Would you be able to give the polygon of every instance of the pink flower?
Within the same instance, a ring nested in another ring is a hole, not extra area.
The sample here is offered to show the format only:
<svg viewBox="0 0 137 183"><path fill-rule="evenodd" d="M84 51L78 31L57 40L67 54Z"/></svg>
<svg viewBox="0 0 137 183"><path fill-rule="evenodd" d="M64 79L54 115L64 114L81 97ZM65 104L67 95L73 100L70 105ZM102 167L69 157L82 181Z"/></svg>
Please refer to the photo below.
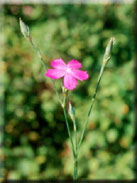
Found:
<svg viewBox="0 0 137 183"><path fill-rule="evenodd" d="M82 65L79 61L75 60L68 61L70 62L67 64L60 58L61 59L56 59L51 62L51 67L52 65L53 69L48 69L45 75L48 77L52 78L53 79L58 79L64 77L64 87L69 90L73 90L76 86L77 84L77 80L83 81L84 80L88 79L88 77L89 77L87 72L85 71L79 70L82 66Z"/></svg>

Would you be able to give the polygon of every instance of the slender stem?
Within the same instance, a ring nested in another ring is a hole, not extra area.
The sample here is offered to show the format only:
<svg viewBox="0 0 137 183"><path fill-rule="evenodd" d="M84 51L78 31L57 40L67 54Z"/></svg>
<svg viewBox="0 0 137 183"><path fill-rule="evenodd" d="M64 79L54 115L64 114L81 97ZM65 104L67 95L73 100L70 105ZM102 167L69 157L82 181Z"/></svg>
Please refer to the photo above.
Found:
<svg viewBox="0 0 137 183"><path fill-rule="evenodd" d="M31 36L30 35L29 40L32 46L36 51L41 60L42 64L47 71L47 66L43 58L40 50L35 44ZM60 103L62 106L62 100L60 95L59 92L58 92L54 82L51 78L49 78L52 84L57 96Z"/></svg>
<svg viewBox="0 0 137 183"><path fill-rule="evenodd" d="M78 159L77 146L77 132L76 119L74 115L73 125L74 131L75 148L75 153L74 166L74 172L73 179L76 180L77 179L78 171Z"/></svg>
<svg viewBox="0 0 137 183"><path fill-rule="evenodd" d="M52 84L58 98L60 103L63 108L63 110L65 118L67 128L69 136L70 141L72 146L72 151L74 160L76 163L75 158L76 158L74 145L73 143L72 136L69 125L67 116L66 107L66 97L65 95L63 103L60 95L57 90L57 89L53 80L49 78ZM47 65L46 65L41 53L40 49L37 47L32 39L32 37L29 37L29 40L32 46L37 52L37 53L40 58L42 63L45 68L46 69L47 69ZM76 172L76 170L74 171ZM74 174L76 175L76 173Z"/></svg>
<svg viewBox="0 0 137 183"><path fill-rule="evenodd" d="M84 124L84 128L83 128L79 143L77 149L76 154L78 154L79 150L80 147L84 137L86 129L89 119L90 115L91 115L91 111L94 104L95 99L98 91L99 86L102 76L102 75L104 71L105 67L110 59L111 58L112 50L114 42L114 38L112 37L109 42L105 50L105 53L103 59L103 63L101 67L97 82L96 88L92 98L91 103L89 109L87 118Z"/></svg>
<svg viewBox="0 0 137 183"><path fill-rule="evenodd" d="M66 109L66 94L64 97L64 103L63 110L65 118L65 120L68 132L69 137L72 147L73 159L75 159L75 150L72 138L72 136L69 125L68 120Z"/></svg>
<svg viewBox="0 0 137 183"><path fill-rule="evenodd" d="M77 153L74 160L74 172L73 179L76 180L77 180L78 172L78 161L77 157L78 159L77 155Z"/></svg>
<svg viewBox="0 0 137 183"><path fill-rule="evenodd" d="M76 119L74 117L73 124L74 134L75 146L75 151L77 151L77 132Z"/></svg>
<svg viewBox="0 0 137 183"><path fill-rule="evenodd" d="M80 140L77 148L77 152L78 152L84 137L86 129L89 119L93 105L95 100L96 96L99 86L102 76L104 69L104 67L105 69L104 64L101 68L98 79L95 91L91 100L91 105L90 105L87 118L84 124L84 126Z"/></svg>

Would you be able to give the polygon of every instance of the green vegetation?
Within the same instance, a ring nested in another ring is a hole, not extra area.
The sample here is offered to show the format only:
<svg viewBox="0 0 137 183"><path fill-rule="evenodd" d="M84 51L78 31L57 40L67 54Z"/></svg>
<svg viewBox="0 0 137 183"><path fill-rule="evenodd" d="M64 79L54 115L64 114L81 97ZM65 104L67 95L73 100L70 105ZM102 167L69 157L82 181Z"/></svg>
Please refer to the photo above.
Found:
<svg viewBox="0 0 137 183"><path fill-rule="evenodd" d="M5 124L4 129L4 155L1 155L5 162L4 173L5 178L12 179L22 179L71 178L73 173L73 162L67 130L62 110L49 79L44 76L45 71L38 57L30 45L24 38L20 32L19 23L19 16L23 19L30 28L31 34L35 42L41 49L48 66L52 60L60 57L67 61L73 59L77 59L83 63L83 69L88 71L90 75L90 79L84 82L79 83L77 89L70 93L70 98L71 102L75 108L78 124L78 135L80 135L83 127L83 123L86 119L90 101L95 89L97 78L106 46L110 37L115 37L115 44L112 57L104 73L89 122L85 138L80 150L79 157L79 178L102 179L133 179L135 171L134 168L134 144L133 140L134 134L134 124L133 103L134 99L133 88L134 83L133 62L134 58L133 25L133 5L29 5L25 6L5 5L4 10L4 34L5 36L4 55L1 66L2 71L4 75L3 79L5 91L4 120ZM57 89L61 91L61 80L56 82ZM70 119L72 130L73 125Z"/></svg>

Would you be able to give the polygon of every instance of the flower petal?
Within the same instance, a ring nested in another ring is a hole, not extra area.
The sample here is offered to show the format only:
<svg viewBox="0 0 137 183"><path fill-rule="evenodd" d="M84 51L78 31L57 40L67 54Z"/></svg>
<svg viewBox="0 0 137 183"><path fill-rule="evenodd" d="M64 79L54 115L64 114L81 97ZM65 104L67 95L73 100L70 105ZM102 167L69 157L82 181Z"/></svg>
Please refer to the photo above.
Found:
<svg viewBox="0 0 137 183"><path fill-rule="evenodd" d="M71 60L68 64L69 67L73 69L78 69L82 67L82 65L79 61L75 60Z"/></svg>
<svg viewBox="0 0 137 183"><path fill-rule="evenodd" d="M81 81L84 80L88 79L89 76L87 72L85 71L77 70L75 69L71 72L73 76L74 77L79 80Z"/></svg>
<svg viewBox="0 0 137 183"><path fill-rule="evenodd" d="M61 59L56 59L51 62L51 66L56 69L65 69L66 67L66 63L60 58Z"/></svg>
<svg viewBox="0 0 137 183"><path fill-rule="evenodd" d="M77 81L72 75L68 74L66 74L64 78L64 87L69 90L73 90L76 86L77 85Z"/></svg>
<svg viewBox="0 0 137 183"><path fill-rule="evenodd" d="M45 76L49 77L53 79L57 79L63 77L65 75L65 71L60 69L61 70L57 69L48 69L46 73L45 72Z"/></svg>

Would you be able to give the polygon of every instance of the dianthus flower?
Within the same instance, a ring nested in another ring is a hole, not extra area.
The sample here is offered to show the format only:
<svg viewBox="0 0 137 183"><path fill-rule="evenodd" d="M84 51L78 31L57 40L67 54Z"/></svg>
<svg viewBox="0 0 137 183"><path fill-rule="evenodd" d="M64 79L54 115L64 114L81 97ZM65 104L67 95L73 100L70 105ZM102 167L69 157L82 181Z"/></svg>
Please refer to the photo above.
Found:
<svg viewBox="0 0 137 183"><path fill-rule="evenodd" d="M77 84L77 80L83 81L84 80L88 79L89 76L87 72L85 71L79 70L82 66L82 65L79 61L75 60L72 60L67 63L69 64L67 64L60 58L61 59L56 59L51 62L51 67L52 65L53 69L48 69L45 75L46 76L52 79L58 79L64 77L64 87L69 90L73 90L76 86Z"/></svg>

